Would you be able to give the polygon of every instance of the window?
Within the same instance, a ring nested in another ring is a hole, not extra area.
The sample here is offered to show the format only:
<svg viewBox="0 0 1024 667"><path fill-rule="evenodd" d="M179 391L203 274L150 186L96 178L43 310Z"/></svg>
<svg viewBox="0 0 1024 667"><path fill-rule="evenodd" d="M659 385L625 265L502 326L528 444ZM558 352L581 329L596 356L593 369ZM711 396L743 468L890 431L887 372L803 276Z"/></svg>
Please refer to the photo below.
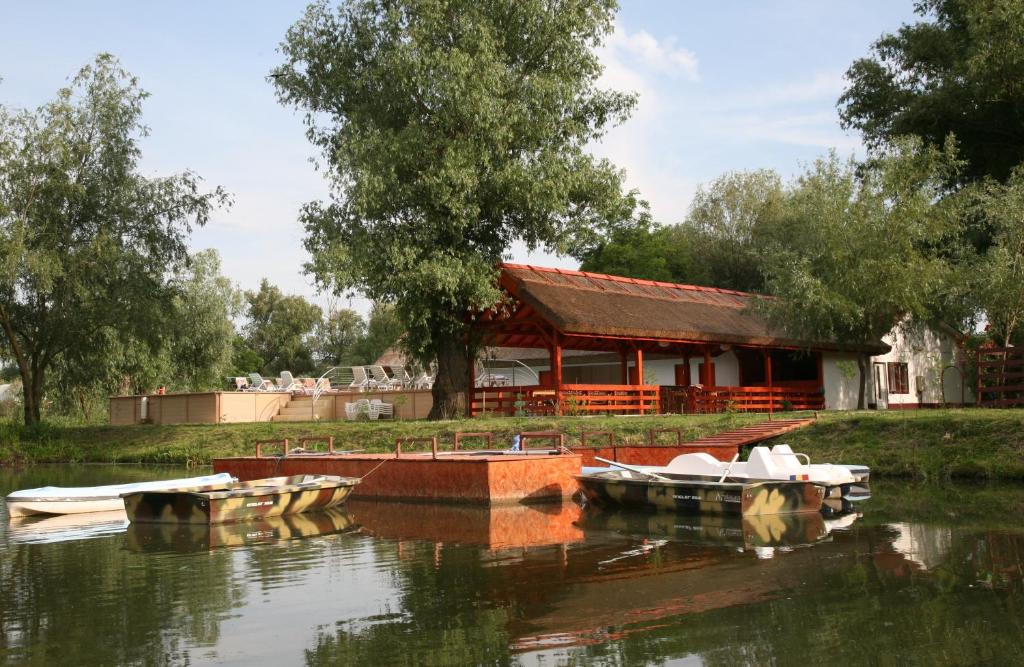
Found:
<svg viewBox="0 0 1024 667"><path fill-rule="evenodd" d="M891 394L910 394L908 367L907 363L897 362L891 362L887 364L889 392Z"/></svg>

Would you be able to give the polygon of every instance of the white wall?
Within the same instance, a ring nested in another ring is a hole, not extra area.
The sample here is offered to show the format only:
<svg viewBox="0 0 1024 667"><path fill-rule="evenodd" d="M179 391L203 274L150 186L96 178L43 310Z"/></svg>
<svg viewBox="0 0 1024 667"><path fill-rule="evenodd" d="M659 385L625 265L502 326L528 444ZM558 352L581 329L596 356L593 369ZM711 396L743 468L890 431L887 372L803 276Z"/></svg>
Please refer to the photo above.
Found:
<svg viewBox="0 0 1024 667"><path fill-rule="evenodd" d="M856 355L846 353L822 352L822 370L826 409L843 410L857 409L859 382L860 378ZM870 396L871 387L869 383L868 390Z"/></svg>
<svg viewBox="0 0 1024 667"><path fill-rule="evenodd" d="M889 394L890 405L931 404L942 404L944 383L945 400L950 403L973 402L973 391L962 385L960 370L948 370L942 379L942 369L951 365L960 368L961 353L952 336L929 328L919 332L906 332L899 326L882 339L893 348L889 353L872 358L872 362L907 362L910 385L908 394Z"/></svg>

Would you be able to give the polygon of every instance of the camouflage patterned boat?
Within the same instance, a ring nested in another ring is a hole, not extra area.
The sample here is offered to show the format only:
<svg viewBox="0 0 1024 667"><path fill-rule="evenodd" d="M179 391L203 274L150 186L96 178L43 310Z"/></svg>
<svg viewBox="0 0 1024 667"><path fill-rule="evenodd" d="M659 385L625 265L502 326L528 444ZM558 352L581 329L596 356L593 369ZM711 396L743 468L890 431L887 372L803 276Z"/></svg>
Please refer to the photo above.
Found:
<svg viewBox="0 0 1024 667"><path fill-rule="evenodd" d="M600 506L616 506L649 510L662 510L693 514L707 513L749 516L809 512L817 512L821 509L826 487L812 482L794 481L721 482L680 479L634 471L613 469L600 472L578 475L576 479L588 501Z"/></svg>
<svg viewBox="0 0 1024 667"><path fill-rule="evenodd" d="M206 524L239 521L326 509L343 503L360 480L356 478L322 475L300 475L288 477L278 477L226 484L221 487L197 492L173 492L143 491L123 495L126 513L131 522L197 523Z"/></svg>
<svg viewBox="0 0 1024 667"><path fill-rule="evenodd" d="M126 542L129 550L151 553L197 553L215 549L284 542L357 531L361 528L343 506L320 511L289 515L257 518L248 521L216 524L173 523L133 523L126 527Z"/></svg>

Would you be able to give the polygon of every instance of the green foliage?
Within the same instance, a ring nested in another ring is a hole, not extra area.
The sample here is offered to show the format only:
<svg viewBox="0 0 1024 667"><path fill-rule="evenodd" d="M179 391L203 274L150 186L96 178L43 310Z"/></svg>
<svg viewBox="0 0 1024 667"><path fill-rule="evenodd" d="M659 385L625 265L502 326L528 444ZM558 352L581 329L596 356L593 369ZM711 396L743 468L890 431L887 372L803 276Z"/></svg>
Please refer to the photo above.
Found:
<svg viewBox="0 0 1024 667"><path fill-rule="evenodd" d="M311 372L315 366L313 358L311 334L321 320L321 309L298 295L284 295L280 289L263 279L259 290L246 292L249 322L246 328L246 338L252 350L266 362L260 370L262 374L276 374L283 370L299 373Z"/></svg>
<svg viewBox="0 0 1024 667"><path fill-rule="evenodd" d="M221 386L232 368L235 332L233 319L242 313L244 295L220 271L220 261L217 252L211 249L197 253L190 258L189 266L173 282L177 292L174 300L171 320L168 324L171 340L165 351L168 359L166 387L181 391L199 391Z"/></svg>
<svg viewBox="0 0 1024 667"><path fill-rule="evenodd" d="M306 205L302 217L312 261L307 268L321 284L340 292L355 288L376 301L393 303L406 331L405 347L420 361L438 360L435 407L440 415L454 412L454 392L464 387L471 350L465 349L466 312L490 307L499 300L495 267L515 241L577 256L593 248L610 231L631 223L642 202L622 192L622 174L607 161L594 159L584 148L610 125L627 117L635 97L594 87L602 68L593 50L612 29L614 0L447 0L345 0L335 10L325 2L313 4L287 34L281 48L285 62L271 73L281 102L305 110L310 140L323 150L334 201Z"/></svg>
<svg viewBox="0 0 1024 667"><path fill-rule="evenodd" d="M968 167L952 176L973 181L989 176L1004 181L1024 157L1024 61L1024 5L1018 0L922 0L916 4L916 12L927 20L901 27L895 34L885 34L874 44L872 56L855 61L846 74L850 85L838 102L844 127L860 130L869 144L879 147L906 135L918 136L933 147L942 147L950 133L955 136Z"/></svg>
<svg viewBox="0 0 1024 667"><path fill-rule="evenodd" d="M244 377L253 372L258 372L266 365L266 361L251 347L247 339L240 334L236 334L232 341L231 376Z"/></svg>
<svg viewBox="0 0 1024 667"><path fill-rule="evenodd" d="M169 177L147 178L138 173L139 140L149 133L141 121L142 102L147 95L112 56L104 54L82 69L54 100L33 111L0 110L0 326L3 332L4 354L16 361L24 386L25 421L38 423L46 373L61 362L66 368L94 362L115 340L126 347L140 343L158 350L163 332L164 315L174 307L174 292L166 277L186 260L186 237L193 225L204 225L214 207L228 203L222 189L203 193L198 176L188 172Z"/></svg>
<svg viewBox="0 0 1024 667"><path fill-rule="evenodd" d="M1016 168L1003 185L990 180L961 194L972 217L984 219L990 231L992 244L966 265L966 279L978 310L984 314L993 338L1000 344L1013 344L1021 341L1021 325L1024 320L1024 167Z"/></svg>
<svg viewBox="0 0 1024 667"><path fill-rule="evenodd" d="M620 230L583 258L582 270L649 279L758 292L763 292L765 288L760 249L772 233L785 209L787 193L778 174L768 169L748 172L729 172L698 191L685 221L681 224L651 228L644 226Z"/></svg>
<svg viewBox="0 0 1024 667"><path fill-rule="evenodd" d="M356 342L355 347L356 363L370 363L376 360L388 349L397 344L403 332L403 328L394 307L388 304L377 303L372 307L364 336Z"/></svg>
<svg viewBox="0 0 1024 667"><path fill-rule="evenodd" d="M321 368L369 363L365 360L359 358L356 346L366 337L366 323L358 313L349 309L337 309L329 312L326 317L317 325L314 337L314 355Z"/></svg>
<svg viewBox="0 0 1024 667"><path fill-rule="evenodd" d="M956 233L955 219L943 203L936 204L948 175L957 165L951 153L921 147L918 142L906 142L890 153L878 154L863 164L831 158L818 160L797 182L785 217L776 232L775 241L765 244L762 262L770 293L781 298L761 301L761 311L799 339L875 343L905 319L922 323L932 316L933 295L945 287L948 267L936 250L942 239ZM860 396L862 408L866 378L866 360L862 358Z"/></svg>

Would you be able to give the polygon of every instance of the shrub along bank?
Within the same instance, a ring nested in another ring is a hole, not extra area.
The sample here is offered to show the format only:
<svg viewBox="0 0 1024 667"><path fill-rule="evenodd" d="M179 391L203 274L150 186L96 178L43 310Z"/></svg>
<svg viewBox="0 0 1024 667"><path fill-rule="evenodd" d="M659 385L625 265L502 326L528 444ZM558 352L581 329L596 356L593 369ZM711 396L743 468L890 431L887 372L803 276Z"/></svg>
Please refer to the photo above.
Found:
<svg viewBox="0 0 1024 667"><path fill-rule="evenodd" d="M558 430L565 434L567 447L578 445L581 431L613 431L619 443L644 443L650 428L680 428L687 441L764 420L766 415L722 414L718 415L670 415L638 417L485 418L436 422L416 421L372 422L273 423L209 425L80 426L44 424L31 430L12 423L0 423L0 461L6 465L63 462L173 463L202 466L217 457L253 454L255 440L288 438L293 444L305 436L335 436L336 447L377 452L393 451L396 437L438 437L441 450L450 449L454 432L492 431L496 448L508 448L513 435L522 431ZM871 466L875 475L936 479L959 478L1024 480L1024 410L963 409L877 412L824 412L815 424L779 438L818 462L860 463ZM481 447L478 439L465 446ZM802 415L788 412L785 417Z"/></svg>

